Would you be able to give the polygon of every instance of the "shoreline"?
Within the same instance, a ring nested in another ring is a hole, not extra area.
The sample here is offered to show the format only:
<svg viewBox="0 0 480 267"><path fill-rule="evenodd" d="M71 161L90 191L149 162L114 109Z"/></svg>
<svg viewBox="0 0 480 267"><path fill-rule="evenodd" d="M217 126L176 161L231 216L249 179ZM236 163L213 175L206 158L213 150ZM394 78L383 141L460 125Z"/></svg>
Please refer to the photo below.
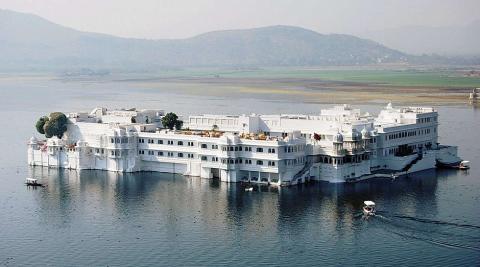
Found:
<svg viewBox="0 0 480 267"><path fill-rule="evenodd" d="M436 87L432 86L406 86L394 85L377 82L367 82L342 80L338 81L318 78L280 77L276 78L250 77L188 77L184 76L174 77L144 76L131 74L127 75L115 75L104 77L72 77L68 78L46 74L5 74L0 74L0 83L21 83L56 82L64 84L75 83L93 83L125 85L140 90L159 90L170 93L209 96L234 97L255 97L277 101L294 100L311 103L326 104L381 104L392 102L403 105L466 106L472 105L468 98L471 89L457 86Z"/></svg>

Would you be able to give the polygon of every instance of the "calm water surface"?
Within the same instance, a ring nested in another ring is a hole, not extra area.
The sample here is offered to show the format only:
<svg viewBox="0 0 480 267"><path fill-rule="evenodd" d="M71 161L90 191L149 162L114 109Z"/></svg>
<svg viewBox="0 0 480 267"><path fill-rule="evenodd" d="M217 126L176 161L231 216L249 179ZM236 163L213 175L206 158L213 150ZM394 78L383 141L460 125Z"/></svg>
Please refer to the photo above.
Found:
<svg viewBox="0 0 480 267"><path fill-rule="evenodd" d="M34 124L37 118L52 111L89 110L96 106L161 108L182 114L201 113L317 113L323 106L287 98L266 96L236 96L230 99L223 96L196 96L175 92L175 84L150 90L133 88L124 83L89 83L0 79L0 123L3 127L0 144L3 151L0 156L0 265L71 266L139 266L166 265L213 266L217 265L246 266L270 265L283 266L332 265L427 265L446 266L455 265L472 266L480 264L480 163L479 156L480 111L469 107L439 107L441 143L457 144L461 155L472 162L470 171L432 170L391 181L380 180L338 185L320 183L277 189L258 186L254 192L245 192L239 185L159 173L116 174L98 171L72 171L27 167L26 162L26 142L34 132ZM365 221L359 211L365 199L377 201L380 215ZM42 189L27 189L23 184L24 178L32 174L49 186ZM358 106L370 112L377 112L380 106Z"/></svg>

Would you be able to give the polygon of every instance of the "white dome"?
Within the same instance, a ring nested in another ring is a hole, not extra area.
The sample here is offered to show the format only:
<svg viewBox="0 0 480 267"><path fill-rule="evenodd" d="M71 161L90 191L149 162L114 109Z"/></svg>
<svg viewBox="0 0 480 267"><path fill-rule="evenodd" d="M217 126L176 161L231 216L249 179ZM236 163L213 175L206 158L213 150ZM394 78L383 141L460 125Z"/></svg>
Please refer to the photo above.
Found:
<svg viewBox="0 0 480 267"><path fill-rule="evenodd" d="M367 139L370 138L370 134L368 130L365 129L367 128L363 128L361 132L362 136L363 139Z"/></svg>
<svg viewBox="0 0 480 267"><path fill-rule="evenodd" d="M340 143L344 142L343 141L343 136L339 131L335 136L334 134L333 141L333 142Z"/></svg>

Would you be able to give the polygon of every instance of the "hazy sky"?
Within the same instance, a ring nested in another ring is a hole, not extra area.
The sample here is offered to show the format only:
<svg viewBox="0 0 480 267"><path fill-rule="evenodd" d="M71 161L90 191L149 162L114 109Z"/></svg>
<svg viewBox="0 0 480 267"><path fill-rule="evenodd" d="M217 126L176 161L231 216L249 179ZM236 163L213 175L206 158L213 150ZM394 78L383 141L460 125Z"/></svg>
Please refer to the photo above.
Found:
<svg viewBox="0 0 480 267"><path fill-rule="evenodd" d="M188 37L213 30L247 28L279 24L300 26L324 33L357 33L409 25L441 26L466 24L472 21L480 19L480 0L332 0L328 1L316 0L187 0L0 0L0 8L37 14L54 22L80 30L105 33L127 37L152 38L177 38Z"/></svg>

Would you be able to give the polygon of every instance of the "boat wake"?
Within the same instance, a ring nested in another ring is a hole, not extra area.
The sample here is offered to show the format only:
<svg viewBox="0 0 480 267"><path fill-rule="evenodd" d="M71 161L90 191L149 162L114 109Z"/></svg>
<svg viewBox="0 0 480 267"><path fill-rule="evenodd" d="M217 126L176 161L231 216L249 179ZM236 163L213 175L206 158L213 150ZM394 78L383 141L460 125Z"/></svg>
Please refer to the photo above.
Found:
<svg viewBox="0 0 480 267"><path fill-rule="evenodd" d="M381 224L386 226L385 230L400 237L410 239L417 240L429 243L433 245L457 249L465 249L477 251L480 251L480 226L469 224L463 224L415 217L396 214L391 214L389 217L387 212L381 212L382 214L377 213L377 214L371 217L377 222L381 222Z"/></svg>
<svg viewBox="0 0 480 267"><path fill-rule="evenodd" d="M453 242L451 241L447 242L438 240L435 240L431 238L427 238L423 236L421 237L410 234L393 231L389 231L394 234L395 234L404 238L414 239L425 242L435 245L451 248L460 249L467 249L476 251L480 251L480 248L471 246L466 244Z"/></svg>
<svg viewBox="0 0 480 267"><path fill-rule="evenodd" d="M413 217L411 216L397 215L393 215L392 217L404 219L418 222L435 224L440 225L446 225L460 227L471 228L476 229L480 229L480 226L476 225L466 224L462 224L450 222L447 222L435 220L420 218Z"/></svg>

